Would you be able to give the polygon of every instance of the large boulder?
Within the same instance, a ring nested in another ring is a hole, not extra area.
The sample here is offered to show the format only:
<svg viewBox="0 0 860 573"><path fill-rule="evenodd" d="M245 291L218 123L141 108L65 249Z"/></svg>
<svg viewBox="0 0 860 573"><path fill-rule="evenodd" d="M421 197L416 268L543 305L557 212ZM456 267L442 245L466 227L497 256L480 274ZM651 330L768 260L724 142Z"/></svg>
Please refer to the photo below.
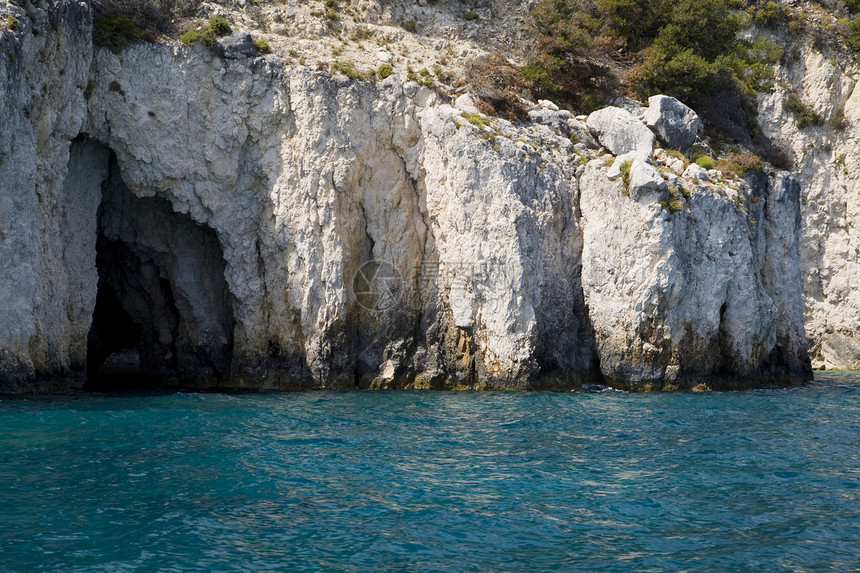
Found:
<svg viewBox="0 0 860 573"><path fill-rule="evenodd" d="M623 109L611 106L591 113L585 123L599 143L614 155L633 154L636 158L647 161L650 157L656 143L656 139L653 133L631 113Z"/></svg>
<svg viewBox="0 0 860 573"><path fill-rule="evenodd" d="M250 34L242 32L236 32L221 39L220 38L216 46L216 51L221 57L229 59L237 59L245 57L257 57L258 51Z"/></svg>
<svg viewBox="0 0 860 573"><path fill-rule="evenodd" d="M649 98L649 106L645 114L645 122L657 135L664 142L671 148L686 151L697 141L702 128L702 123L696 112L675 98L662 95L657 95Z"/></svg>

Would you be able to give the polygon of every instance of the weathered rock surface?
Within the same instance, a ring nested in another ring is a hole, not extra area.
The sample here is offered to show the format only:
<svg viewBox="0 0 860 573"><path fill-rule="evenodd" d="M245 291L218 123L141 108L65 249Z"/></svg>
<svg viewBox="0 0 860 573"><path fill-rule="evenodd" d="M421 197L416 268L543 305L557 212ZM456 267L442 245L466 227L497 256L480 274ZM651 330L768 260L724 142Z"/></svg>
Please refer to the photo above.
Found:
<svg viewBox="0 0 860 573"><path fill-rule="evenodd" d="M645 124L652 129L663 142L671 148L685 152L695 143L700 134L703 127L701 120L693 110L675 98L662 95L656 95L649 98L649 106L645 114Z"/></svg>
<svg viewBox="0 0 860 573"><path fill-rule="evenodd" d="M809 370L802 333L799 266L790 262L797 248L797 232L785 234L781 227L797 229L799 204L789 196L798 189L795 181L781 173L770 179L765 188L756 191L763 200L738 204L723 188L676 179L671 182L683 205L674 213L661 203L671 190L657 170L637 160L631 166L628 190L619 178L609 185L602 160L590 161L580 181L583 235L582 276L583 290L595 333L602 374L616 386L632 389L663 389L690 388L703 381L718 387L734 387L733 377L773 382L808 376Z"/></svg>
<svg viewBox="0 0 860 573"><path fill-rule="evenodd" d="M30 14L13 5L7 7L18 19L17 29L3 32L0 49L0 243L0 380L5 387L29 382L37 376L64 374L83 368L86 358L86 335L95 298L95 289L78 290L96 277L94 265L78 268L85 251L72 252L95 227L95 210L99 203L92 198L93 188L88 185L87 168L68 173L70 143L80 132L86 117L85 91L90 67L92 27L89 7L63 1L52 7L32 7ZM80 195L74 198L65 192L66 184L78 187ZM43 33L33 35L34 27Z"/></svg>
<svg viewBox="0 0 860 573"><path fill-rule="evenodd" d="M570 127L583 128L571 115L542 104L531 124L515 126L503 120L470 121L428 89L390 77L374 85L286 64L276 58L222 59L200 45L134 44L117 56L106 49L91 50L88 5L69 3L46 15L37 37L26 28L3 36L2 50L19 54L14 64L0 57L3 124L17 127L0 133L0 168L0 239L0 340L0 386L7 388L54 375L82 375L88 360L96 370L118 330L134 324L142 369L186 385L268 388L314 387L567 388L604 377L616 386L635 389L718 387L797 382L808 377L797 252L799 189L790 177L776 172L752 188L684 180L650 161L655 135L631 113L615 108L588 118L588 127L612 153L632 153L628 178L608 178L605 157L583 166L589 145L568 139Z"/></svg>
<svg viewBox="0 0 860 573"><path fill-rule="evenodd" d="M777 69L777 87L759 97L759 121L765 134L778 144L793 161L792 171L801 183L802 231L799 246L805 304L805 326L814 368L857 369L857 349L860 345L860 228L860 188L857 183L860 166L860 90L856 87L860 69L855 58L837 45L815 41L814 37L785 35L776 39L795 57L784 60ZM822 118L822 122L799 128L794 115L784 107L789 89Z"/></svg>
<svg viewBox="0 0 860 573"><path fill-rule="evenodd" d="M588 127L597 140L611 153L615 155L631 154L640 159L645 160L649 159L656 143L655 135L640 121L631 113L621 108L615 107L608 107L591 113L586 122Z"/></svg>
<svg viewBox="0 0 860 573"><path fill-rule="evenodd" d="M220 57L231 59L256 57L258 52L256 45L254 43L250 34L241 32L236 32L223 38L220 38L216 44L216 52Z"/></svg>

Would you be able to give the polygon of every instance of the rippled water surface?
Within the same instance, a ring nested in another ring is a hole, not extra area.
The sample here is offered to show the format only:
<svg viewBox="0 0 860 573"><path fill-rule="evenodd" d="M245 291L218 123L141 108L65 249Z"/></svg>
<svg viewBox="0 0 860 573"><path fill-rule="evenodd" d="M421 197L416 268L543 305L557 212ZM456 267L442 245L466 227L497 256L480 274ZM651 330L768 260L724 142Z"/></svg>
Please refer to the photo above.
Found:
<svg viewBox="0 0 860 573"><path fill-rule="evenodd" d="M352 392L261 395L188 394L87 394L0 400L0 571L475 571L856 570L860 565L860 374L829 373L808 386L787 390L697 394Z"/></svg>

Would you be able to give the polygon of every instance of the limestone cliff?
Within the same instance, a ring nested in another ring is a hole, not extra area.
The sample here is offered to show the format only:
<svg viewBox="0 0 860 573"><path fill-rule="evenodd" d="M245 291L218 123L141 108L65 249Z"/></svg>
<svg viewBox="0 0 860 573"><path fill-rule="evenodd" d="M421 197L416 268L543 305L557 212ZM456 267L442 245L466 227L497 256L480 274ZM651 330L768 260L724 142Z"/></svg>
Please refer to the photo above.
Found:
<svg viewBox="0 0 860 573"><path fill-rule="evenodd" d="M860 71L855 57L835 41L825 41L813 35L795 36L777 37L791 55L778 69L779 83L773 91L759 97L759 119L765 134L781 144L791 155L794 161L793 171L801 183L802 225L800 248L807 332L815 368L860 369L860 241L860 231L856 223L860 218L860 189L857 185L857 173L860 166L860 92L857 88ZM812 110L814 121L800 128L796 114L786 104L792 94Z"/></svg>
<svg viewBox="0 0 860 573"><path fill-rule="evenodd" d="M466 95L453 102L397 74L375 84L285 63L279 56L222 58L199 44L135 43L118 54L91 45L89 4L68 2L13 10L21 24L3 33L0 45L0 270L0 388L29 387L46 377L80 377L124 345L136 348L143 371L174 384L242 388L371 387L562 389L598 381L633 390L742 387L799 382L810 377L803 321L802 277L799 254L801 187L792 175L769 168L742 181L691 168L660 149L644 121L649 108L609 111L622 127L597 128L546 102L531 107L528 121L515 124L478 113Z"/></svg>

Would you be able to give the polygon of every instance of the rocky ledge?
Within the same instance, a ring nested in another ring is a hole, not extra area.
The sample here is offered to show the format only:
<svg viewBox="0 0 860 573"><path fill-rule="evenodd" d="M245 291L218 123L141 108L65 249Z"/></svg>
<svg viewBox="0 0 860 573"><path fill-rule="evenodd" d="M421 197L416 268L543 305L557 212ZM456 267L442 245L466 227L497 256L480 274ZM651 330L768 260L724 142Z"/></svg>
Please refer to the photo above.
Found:
<svg viewBox="0 0 860 573"><path fill-rule="evenodd" d="M47 379L84 380L116 352L131 353L140 371L165 383L196 387L280 389L309 387L565 389L596 381L631 390L731 388L798 383L812 377L804 333L802 283L798 255L801 188L792 175L763 166L738 179L691 164L679 152L701 142L696 114L672 98L656 97L645 108L631 102L578 118L545 101L531 107L528 121L514 123L480 114L468 95L451 102L428 88L392 76L375 84L289 65L274 56L222 58L200 45L134 43L118 55L91 44L91 14L87 3L63 2L34 8L0 42L0 285L0 389L33 389Z"/></svg>

